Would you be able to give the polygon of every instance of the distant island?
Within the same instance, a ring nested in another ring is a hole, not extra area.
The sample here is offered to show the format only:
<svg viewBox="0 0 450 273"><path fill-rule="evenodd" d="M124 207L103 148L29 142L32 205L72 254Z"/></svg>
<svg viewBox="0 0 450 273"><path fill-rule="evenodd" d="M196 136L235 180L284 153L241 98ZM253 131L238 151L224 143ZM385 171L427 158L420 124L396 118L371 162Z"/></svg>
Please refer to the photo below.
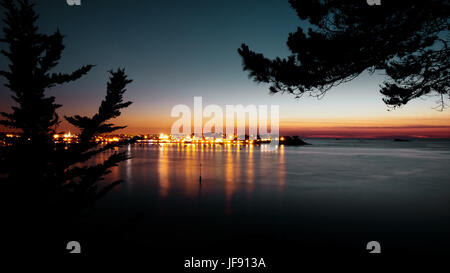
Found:
<svg viewBox="0 0 450 273"><path fill-rule="evenodd" d="M409 142L412 140L410 139L396 138L395 137L394 142Z"/></svg>
<svg viewBox="0 0 450 273"><path fill-rule="evenodd" d="M299 146L307 145L311 145L311 144L306 142L299 138L299 136L285 136L280 138L280 142L279 143L284 145Z"/></svg>

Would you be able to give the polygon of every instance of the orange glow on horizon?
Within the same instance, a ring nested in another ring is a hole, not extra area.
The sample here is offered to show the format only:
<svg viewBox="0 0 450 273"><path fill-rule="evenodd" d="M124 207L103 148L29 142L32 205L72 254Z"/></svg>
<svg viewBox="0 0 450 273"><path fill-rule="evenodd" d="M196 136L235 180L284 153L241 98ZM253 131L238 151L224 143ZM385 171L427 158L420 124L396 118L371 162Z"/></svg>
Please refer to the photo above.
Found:
<svg viewBox="0 0 450 273"><path fill-rule="evenodd" d="M449 113L433 113L428 116L394 116L390 118L383 117L333 118L320 119L308 118L304 119L298 118L280 118L280 135L297 135L304 137L355 138L379 138L401 136L405 137L426 138L450 138L450 110ZM158 134L162 131L165 135L170 134L170 128L175 119L168 118L164 119L156 119L150 118L145 120L142 118L138 120L132 118L128 119L124 117L115 121L115 123L128 125L127 128L115 132L115 134ZM58 130L78 134L79 130L63 121ZM0 126L0 131L14 131ZM63 137L62 134L57 137Z"/></svg>
<svg viewBox="0 0 450 273"><path fill-rule="evenodd" d="M280 131L284 134L289 135L295 133L305 137L327 137L334 138L338 137L359 138L378 138L398 136L421 138L450 138L450 118L435 118L413 117L394 117L389 119L385 118L347 119L342 118L332 119L312 119L301 121L292 120L282 121L280 125Z"/></svg>
<svg viewBox="0 0 450 273"><path fill-rule="evenodd" d="M298 135L304 137L325 137L336 138L340 137L353 138L379 138L397 136L424 138L450 138L450 116L430 117L419 116L417 117L406 117L378 118L374 117L364 118L340 118L318 119L302 119L298 118L294 119L280 119L280 135ZM134 126L131 123L128 128L119 132L136 134L149 133L156 133L163 132L169 135L173 119L168 119L166 124L161 124L159 119L158 124L151 123L147 126Z"/></svg>

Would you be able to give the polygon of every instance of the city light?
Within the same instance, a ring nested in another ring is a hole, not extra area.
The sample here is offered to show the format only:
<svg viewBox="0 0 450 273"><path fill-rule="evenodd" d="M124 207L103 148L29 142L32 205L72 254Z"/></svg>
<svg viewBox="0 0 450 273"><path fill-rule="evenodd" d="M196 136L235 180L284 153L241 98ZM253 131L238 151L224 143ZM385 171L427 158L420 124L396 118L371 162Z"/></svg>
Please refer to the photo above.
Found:
<svg viewBox="0 0 450 273"><path fill-rule="evenodd" d="M185 144L208 145L256 145L261 144L270 143L272 139L270 138L263 138L265 139L258 138L255 140L250 140L247 135L244 139L238 139L236 135L232 136L224 137L226 136L218 137L199 137L194 135L190 136L184 136L182 137L178 136L174 136L162 133L158 135L148 135L140 136L140 139L137 140L138 143L159 143L163 144L166 143Z"/></svg>
<svg viewBox="0 0 450 273"><path fill-rule="evenodd" d="M244 138L238 138L237 135L232 136L212 137L208 136L208 137L203 136L201 137L193 135L181 136L173 136L169 134L162 133L158 134L132 135L98 135L92 140L93 142L105 144L130 140L132 139L138 143L159 144L182 144L205 145L257 145L270 143L272 139L266 137L260 138L258 135L255 140L254 137L245 136ZM79 135L69 131L65 133L56 133L52 135L53 141L55 143L65 143L69 144L74 143L79 143ZM2 140L4 145L8 143L7 139L18 138L22 136L19 134L12 134L8 133L3 136L7 137ZM279 137L280 142L284 142L286 138L284 137Z"/></svg>

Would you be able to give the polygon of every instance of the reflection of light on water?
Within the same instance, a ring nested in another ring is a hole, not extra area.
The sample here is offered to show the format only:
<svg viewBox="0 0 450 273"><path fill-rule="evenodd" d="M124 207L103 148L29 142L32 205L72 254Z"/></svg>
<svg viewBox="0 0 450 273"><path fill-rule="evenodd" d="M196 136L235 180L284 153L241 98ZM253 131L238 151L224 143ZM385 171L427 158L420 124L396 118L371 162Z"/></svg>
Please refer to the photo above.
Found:
<svg viewBox="0 0 450 273"><path fill-rule="evenodd" d="M166 199L171 197L182 196L192 199L199 198L200 194L204 195L219 193L224 197L225 214L231 214L234 200L239 197L241 192L249 198L266 190L265 185L277 185L276 191L283 192L286 186L287 173L286 171L285 146L279 146L279 150L270 152L261 150L260 146L249 145L240 147L231 145L216 146L181 144L165 144L156 146L149 145L128 147L127 154L135 156L133 160L126 161L120 170L114 168L112 176L119 175L127 181L129 191L139 191L141 187L150 188L156 183L158 193L160 197ZM202 181L201 190L199 180L201 163L201 169Z"/></svg>
<svg viewBox="0 0 450 273"><path fill-rule="evenodd" d="M116 179L116 181L120 179L120 176L119 167L117 166L113 167L111 169L111 174L114 179L115 181Z"/></svg>
<svg viewBox="0 0 450 273"><path fill-rule="evenodd" d="M169 177L169 170L168 151L168 147L161 146L159 150L158 168L159 182L159 195L164 198L168 196L170 186Z"/></svg>
<svg viewBox="0 0 450 273"><path fill-rule="evenodd" d="M226 168L225 173L225 189L226 205L226 209L225 213L227 214L231 214L231 202L232 196L236 188L236 184L235 177L233 159L233 152L231 148L231 145L227 145L227 151L225 167ZM240 151L234 151L237 153Z"/></svg>
<svg viewBox="0 0 450 273"><path fill-rule="evenodd" d="M233 165L235 174L235 181L233 181L236 185L236 183L241 181L241 172L242 168L241 161L240 155L241 157L241 153L238 146L236 151L235 152L235 161Z"/></svg>
<svg viewBox="0 0 450 273"><path fill-rule="evenodd" d="M187 154L183 161L184 165L184 176L177 176L178 182L184 182L185 188L185 194L191 196L195 196L198 192L199 183L198 181L199 173L198 171L200 162L199 155L200 151L196 151L195 145L189 145L188 147L192 148L187 151Z"/></svg>
<svg viewBox="0 0 450 273"><path fill-rule="evenodd" d="M132 163L131 148L131 144L128 144L127 149L127 156L129 159L125 161L126 174L126 178L125 179L127 183L127 188L130 190L128 191L132 191L133 186L132 169Z"/></svg>
<svg viewBox="0 0 450 273"><path fill-rule="evenodd" d="M247 163L247 168L246 172L247 176L247 185L248 193L251 193L254 189L254 171L255 166L254 165L254 154L253 145L249 145L247 151L248 156Z"/></svg>
<svg viewBox="0 0 450 273"><path fill-rule="evenodd" d="M279 156L278 154L279 159L278 170L277 169L278 175L279 185L281 186L280 190L284 191L285 187L286 174L285 165L285 147L284 145L280 145L279 148Z"/></svg>

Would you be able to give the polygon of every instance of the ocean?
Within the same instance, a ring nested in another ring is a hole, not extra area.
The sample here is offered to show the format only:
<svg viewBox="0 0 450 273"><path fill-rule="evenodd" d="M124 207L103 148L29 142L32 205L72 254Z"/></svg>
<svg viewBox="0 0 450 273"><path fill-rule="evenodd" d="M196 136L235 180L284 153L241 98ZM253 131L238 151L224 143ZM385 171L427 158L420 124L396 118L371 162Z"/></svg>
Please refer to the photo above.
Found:
<svg viewBox="0 0 450 273"><path fill-rule="evenodd" d="M125 181L96 204L89 217L87 228L94 239L107 231L121 247L119 251L138 249L169 251L221 253L234 253L247 250L251 253L282 252L293 248L302 253L318 254L347 253L367 253L366 244L371 241L379 241L383 253L448 253L450 222L450 141L415 139L404 143L391 140L321 139L307 139L308 146L281 146L275 152L265 151L258 146L208 146L173 144L154 145L148 144L134 144L123 148L132 158L113 169L104 183L121 179ZM97 156L97 163L107 158L107 153Z"/></svg>

